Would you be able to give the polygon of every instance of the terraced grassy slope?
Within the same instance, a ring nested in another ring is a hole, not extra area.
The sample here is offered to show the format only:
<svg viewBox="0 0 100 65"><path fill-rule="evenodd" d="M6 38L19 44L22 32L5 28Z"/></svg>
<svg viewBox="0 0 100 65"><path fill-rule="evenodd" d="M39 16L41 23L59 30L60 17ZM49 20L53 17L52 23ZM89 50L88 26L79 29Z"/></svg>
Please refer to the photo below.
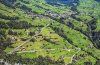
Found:
<svg viewBox="0 0 100 65"><path fill-rule="evenodd" d="M37 65L65 65L69 64L74 65L86 65L88 64L93 65L97 65L100 58L100 25L99 27L100 21L100 11L99 13L100 7L100 3L94 0L75 0L75 2L72 1L72 2L68 0L67 3L62 3L64 2L58 3L61 1L49 3L48 4L47 0L13 0L15 1L9 0L10 1L4 0L0 0L0 49L2 53L0 53L0 59L1 57L7 61L14 63L17 62L17 63ZM71 3L71 5L68 4ZM13 58L12 60L10 59Z"/></svg>

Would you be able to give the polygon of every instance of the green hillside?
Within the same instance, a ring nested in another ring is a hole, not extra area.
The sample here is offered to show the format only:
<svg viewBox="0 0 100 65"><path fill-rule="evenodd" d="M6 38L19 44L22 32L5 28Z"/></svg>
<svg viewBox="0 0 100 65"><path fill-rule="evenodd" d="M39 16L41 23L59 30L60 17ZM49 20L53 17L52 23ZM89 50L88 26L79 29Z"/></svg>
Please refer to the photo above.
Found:
<svg viewBox="0 0 100 65"><path fill-rule="evenodd" d="M72 2L68 0L67 3L60 2L60 0L56 2L51 3L53 2L48 3L47 1L49 0L0 0L0 59L4 59L4 60L12 65L13 65L16 63L18 63L28 65L100 65L100 24L100 2L99 2L95 0L73 0Z"/></svg>

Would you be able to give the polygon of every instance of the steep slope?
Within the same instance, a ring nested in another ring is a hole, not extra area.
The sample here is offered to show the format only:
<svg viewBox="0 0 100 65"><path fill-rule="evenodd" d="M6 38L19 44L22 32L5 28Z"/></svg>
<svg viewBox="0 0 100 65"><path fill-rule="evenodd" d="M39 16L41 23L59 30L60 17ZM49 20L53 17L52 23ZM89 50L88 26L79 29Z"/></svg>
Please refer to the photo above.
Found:
<svg viewBox="0 0 100 65"><path fill-rule="evenodd" d="M40 62L41 64L42 65L51 65L49 64L56 65L67 65L65 64L80 65L90 64L94 65L100 58L100 35L100 25L99 27L100 21L100 13L99 11L100 7L100 3L94 0L74 0L70 1L68 0L63 2L59 0L58 1L38 0L13 0L0 0L0 50L3 52L0 54L0 58L2 58L10 62L15 63L30 64L39 65ZM68 4L70 3L71 5ZM10 59L13 58L12 60Z"/></svg>

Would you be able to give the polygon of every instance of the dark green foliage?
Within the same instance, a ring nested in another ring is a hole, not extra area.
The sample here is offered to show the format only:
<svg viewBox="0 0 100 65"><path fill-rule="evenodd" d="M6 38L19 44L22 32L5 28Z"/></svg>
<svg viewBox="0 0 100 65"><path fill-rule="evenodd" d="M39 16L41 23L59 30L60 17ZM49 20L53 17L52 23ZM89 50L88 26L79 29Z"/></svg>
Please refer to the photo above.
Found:
<svg viewBox="0 0 100 65"><path fill-rule="evenodd" d="M25 21L18 22L16 21L11 21L7 23L10 28L17 29L26 29L32 27L32 25Z"/></svg>
<svg viewBox="0 0 100 65"><path fill-rule="evenodd" d="M6 28L6 29L10 27L5 23L6 22L0 21L0 22L0 28Z"/></svg>
<svg viewBox="0 0 100 65"><path fill-rule="evenodd" d="M47 57L38 56L38 58L28 59L29 58L24 58L24 59L20 57L22 56L17 56L17 54L14 54L10 55L6 55L4 59L6 61L10 61L8 62L12 64L16 62L19 63L29 65L29 64L32 65L51 65L49 64L58 65L64 65L65 64L63 60L58 61L60 60L57 61L51 60L51 58L47 56ZM12 58L13 58L13 59L12 60Z"/></svg>
<svg viewBox="0 0 100 65"><path fill-rule="evenodd" d="M18 20L19 18L20 17L12 16L14 17L6 16L0 13L0 18L8 20Z"/></svg>

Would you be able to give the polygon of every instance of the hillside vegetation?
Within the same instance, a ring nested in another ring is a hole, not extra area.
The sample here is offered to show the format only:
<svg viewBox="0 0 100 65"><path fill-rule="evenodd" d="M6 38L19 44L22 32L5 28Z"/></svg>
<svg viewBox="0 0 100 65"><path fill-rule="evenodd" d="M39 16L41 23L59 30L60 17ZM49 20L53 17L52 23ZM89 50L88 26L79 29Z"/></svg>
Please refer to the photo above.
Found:
<svg viewBox="0 0 100 65"><path fill-rule="evenodd" d="M69 0L65 1L65 0L63 2L59 0L54 1L52 0L51 1L47 0L0 0L0 59L3 59L8 62L12 64L17 63L29 65L100 65L100 19L100 2L99 2L95 0L72 0L74 1Z"/></svg>

